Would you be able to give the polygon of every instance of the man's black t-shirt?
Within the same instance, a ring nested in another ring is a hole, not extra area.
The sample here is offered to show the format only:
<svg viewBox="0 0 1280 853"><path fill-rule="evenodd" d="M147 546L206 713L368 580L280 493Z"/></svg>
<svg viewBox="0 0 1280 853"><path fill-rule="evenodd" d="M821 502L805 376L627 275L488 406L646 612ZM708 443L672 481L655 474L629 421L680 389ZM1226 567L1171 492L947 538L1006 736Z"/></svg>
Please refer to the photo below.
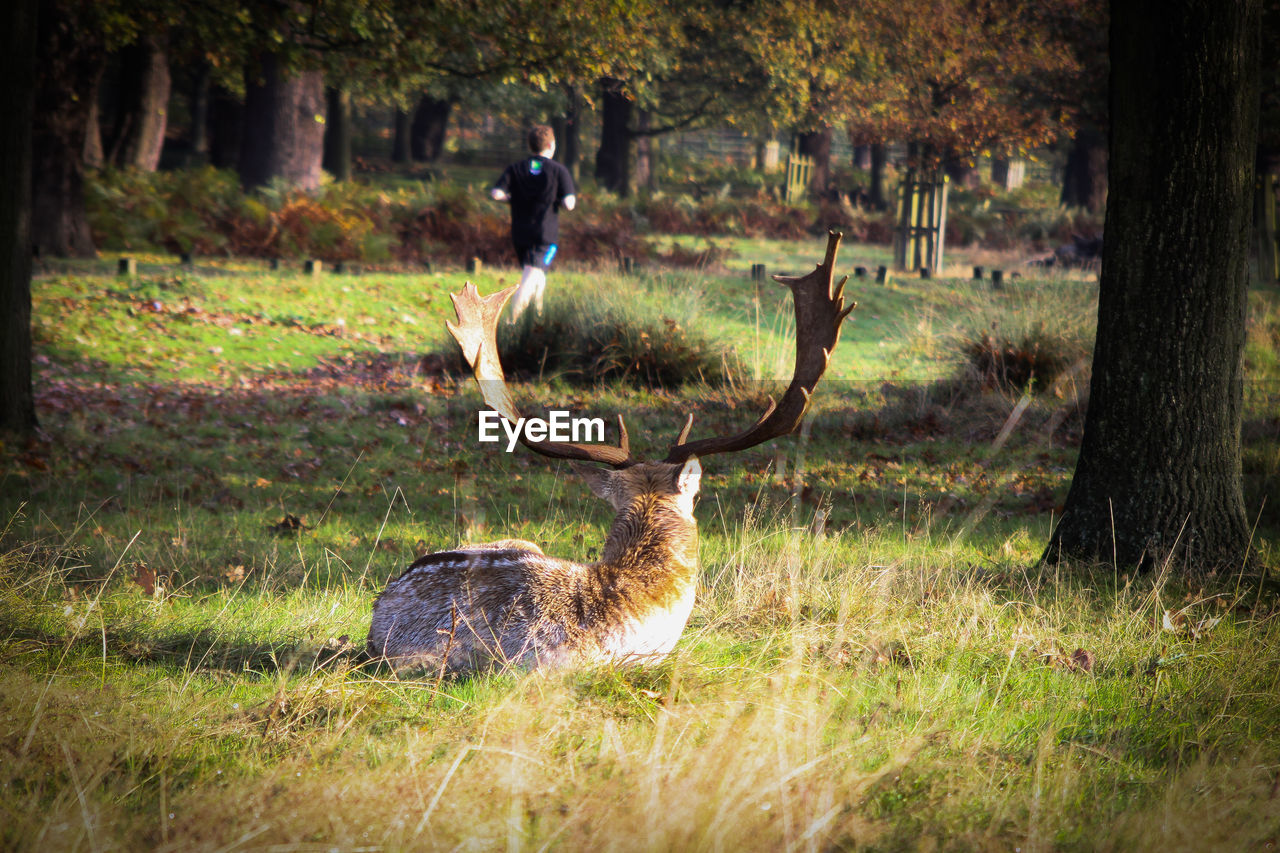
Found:
<svg viewBox="0 0 1280 853"><path fill-rule="evenodd" d="M494 187L507 193L510 197L513 243L519 246L550 245L558 242L558 210L565 197L576 193L570 172L561 164L538 155L531 155L507 167Z"/></svg>

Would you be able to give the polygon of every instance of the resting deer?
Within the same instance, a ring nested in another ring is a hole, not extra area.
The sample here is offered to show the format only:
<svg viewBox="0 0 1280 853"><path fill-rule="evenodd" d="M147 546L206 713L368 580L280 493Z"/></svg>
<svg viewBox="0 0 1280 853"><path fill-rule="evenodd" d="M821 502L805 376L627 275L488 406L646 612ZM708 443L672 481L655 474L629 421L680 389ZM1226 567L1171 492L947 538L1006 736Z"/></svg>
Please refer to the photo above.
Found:
<svg viewBox="0 0 1280 853"><path fill-rule="evenodd" d="M528 449L548 457L568 460L596 495L607 501L617 514L598 562L586 565L547 556L534 543L506 540L425 555L387 585L374 604L367 651L399 665L429 666L458 673L499 665L550 667L597 661L632 662L658 660L670 652L681 635L692 610L697 576L697 529L692 510L701 475L699 457L742 450L796 430L838 340L842 321L854 307L844 308L842 293L847 277L832 289L835 260L841 234L831 233L824 263L806 277L773 277L792 291L796 320L796 359L794 375L778 406L771 403L754 425L740 434L688 441L692 414L662 461L645 462L632 458L624 421L618 415L619 441L617 446L576 444L519 438ZM487 405L513 424L520 418L500 365L495 337L498 318L514 287L483 298L471 283L452 296L459 322L446 324L461 347Z"/></svg>

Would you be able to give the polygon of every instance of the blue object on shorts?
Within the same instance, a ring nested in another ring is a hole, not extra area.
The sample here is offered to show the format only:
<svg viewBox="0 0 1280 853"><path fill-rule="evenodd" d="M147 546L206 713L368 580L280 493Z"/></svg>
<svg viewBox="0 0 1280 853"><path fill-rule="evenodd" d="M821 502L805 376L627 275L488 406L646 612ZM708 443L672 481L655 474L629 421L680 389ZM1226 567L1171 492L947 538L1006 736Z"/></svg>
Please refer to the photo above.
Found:
<svg viewBox="0 0 1280 853"><path fill-rule="evenodd" d="M556 254L558 248L556 244L550 244L548 247L543 260L543 267L549 267Z"/></svg>

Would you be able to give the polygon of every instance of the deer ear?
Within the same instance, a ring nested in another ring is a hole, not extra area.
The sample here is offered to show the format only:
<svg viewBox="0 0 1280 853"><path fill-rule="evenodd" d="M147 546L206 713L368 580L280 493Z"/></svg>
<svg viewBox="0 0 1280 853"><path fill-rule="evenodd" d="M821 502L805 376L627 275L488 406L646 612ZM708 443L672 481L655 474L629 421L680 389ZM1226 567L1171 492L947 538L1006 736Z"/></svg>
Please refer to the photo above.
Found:
<svg viewBox="0 0 1280 853"><path fill-rule="evenodd" d="M570 465L577 475L583 479L596 496L611 503L612 487L612 471L576 462L570 462Z"/></svg>
<svg viewBox="0 0 1280 853"><path fill-rule="evenodd" d="M701 471L700 463L697 457L690 457L680 469L675 478L676 492L692 497L698 493L700 483Z"/></svg>

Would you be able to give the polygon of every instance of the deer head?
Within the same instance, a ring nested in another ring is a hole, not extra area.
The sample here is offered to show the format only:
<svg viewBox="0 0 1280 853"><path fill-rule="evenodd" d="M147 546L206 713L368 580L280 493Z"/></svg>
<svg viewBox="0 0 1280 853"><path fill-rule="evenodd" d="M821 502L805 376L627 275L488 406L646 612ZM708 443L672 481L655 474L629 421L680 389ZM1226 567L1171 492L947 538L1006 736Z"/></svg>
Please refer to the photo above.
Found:
<svg viewBox="0 0 1280 853"><path fill-rule="evenodd" d="M754 424L739 434L688 440L694 419L691 413L661 460L644 462L632 456L624 420L619 414L617 445L531 440L520 430L519 441L537 454L570 461L594 492L618 513L598 563L583 565L548 557L530 543L510 540L426 555L389 584L376 603L368 643L371 654L458 670L476 669L487 663L526 663L540 666L595 659L631 661L665 656L679 638L692 608L697 569L697 546L693 507L701 472L699 457L742 450L794 431L800 424L839 337L842 322L855 305L845 308L842 292L847 277L833 287L833 275L840 234L831 233L824 262L806 277L773 277L792 291L796 320L796 359L792 379L777 405L772 400ZM486 404L514 425L521 419L500 364L496 340L497 321L515 287L482 297L470 282L453 299L458 321L446 325L461 347Z"/></svg>

